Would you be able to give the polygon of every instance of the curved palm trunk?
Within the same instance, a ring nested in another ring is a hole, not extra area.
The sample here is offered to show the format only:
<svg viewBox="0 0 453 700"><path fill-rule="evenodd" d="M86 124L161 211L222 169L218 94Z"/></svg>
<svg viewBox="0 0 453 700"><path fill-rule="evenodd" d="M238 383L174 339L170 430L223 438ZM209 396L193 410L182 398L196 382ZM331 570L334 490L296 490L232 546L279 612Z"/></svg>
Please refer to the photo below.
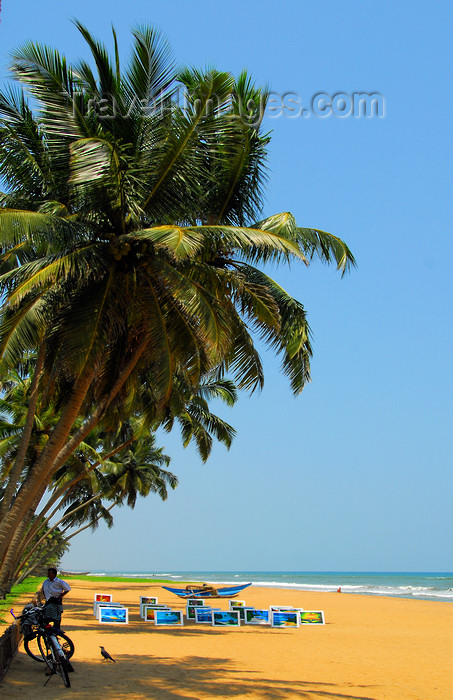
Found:
<svg viewBox="0 0 453 700"><path fill-rule="evenodd" d="M0 522L3 517L10 507L23 466L33 427L36 408L39 392L39 382L42 372L45 354L45 344L43 341L39 348L34 375L30 388L30 396L25 425L22 436L13 466L8 477L8 481L0 508Z"/></svg>
<svg viewBox="0 0 453 700"><path fill-rule="evenodd" d="M3 600L6 595L11 589L16 561L15 553L20 545L22 536L26 529L27 523L25 519L24 520L17 529L11 541L11 545L3 564L2 573L0 580L0 596Z"/></svg>
<svg viewBox="0 0 453 700"><path fill-rule="evenodd" d="M101 419L105 410L118 393L133 370L146 348L148 340L142 339L123 369L105 401L101 404L68 441L74 423L78 416L84 399L95 374L96 370L92 369L79 378L58 422L51 435L29 478L23 483L13 505L0 526L0 558L2 562L0 580L0 592L11 575L11 566L4 568L5 558L12 548L13 537L17 553L17 541L13 535L31 507L33 513L46 489L52 475L64 462ZM12 553L12 559L15 563L14 569L19 564ZM40 493L38 501L35 500Z"/></svg>
<svg viewBox="0 0 453 700"><path fill-rule="evenodd" d="M9 511L4 517L0 526L0 558L3 564L5 557L18 526L24 518L28 510L32 506L37 494L41 491L42 485L47 486L55 460L62 449L69 436L89 387L95 375L93 368L77 381L71 396L63 410L60 418L30 475L23 483Z"/></svg>
<svg viewBox="0 0 453 700"><path fill-rule="evenodd" d="M90 499L82 504L73 509L67 513L48 530L33 546L31 550L27 553L27 557L24 563L26 563L32 557L34 553L39 547L58 526L67 518L73 515L79 511L102 497L102 493L98 493ZM17 575L17 568L15 573Z"/></svg>
<svg viewBox="0 0 453 700"><path fill-rule="evenodd" d="M11 588L13 577L13 573L17 568L24 550L25 534L33 518L33 516L46 489L46 485L42 485L40 489L35 495L34 501L16 530L3 560L0 572L0 591L3 591L3 594L8 593Z"/></svg>
<svg viewBox="0 0 453 700"><path fill-rule="evenodd" d="M47 502L45 506L37 516L37 520L28 531L26 540L24 542L25 549L40 529L46 525L60 508L62 499L52 511L50 515L42 522L42 519L53 505L57 502L60 496L67 497L78 483L98 467L100 466L101 462L96 462L83 472L68 483L60 487ZM107 460L134 442L135 438L129 440L124 442L113 450L103 457L103 460Z"/></svg>
<svg viewBox="0 0 453 700"><path fill-rule="evenodd" d="M14 581L14 585L17 585L23 582L26 578L32 574L34 570L38 568L47 560L51 559L54 553L62 546L58 544L53 548L35 564L31 567L30 567L23 573ZM90 522L77 530L73 533L67 537L65 537L65 543L69 542L75 536L88 528L93 526L93 523ZM106 509L109 512L118 504L114 503L110 507ZM100 514L95 521L96 522L101 518Z"/></svg>

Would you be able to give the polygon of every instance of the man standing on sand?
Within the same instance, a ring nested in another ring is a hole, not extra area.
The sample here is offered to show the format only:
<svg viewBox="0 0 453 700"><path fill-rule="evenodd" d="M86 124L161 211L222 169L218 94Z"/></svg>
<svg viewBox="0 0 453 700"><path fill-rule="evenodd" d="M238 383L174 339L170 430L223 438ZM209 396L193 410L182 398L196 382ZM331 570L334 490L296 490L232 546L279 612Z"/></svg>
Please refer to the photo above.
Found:
<svg viewBox="0 0 453 700"><path fill-rule="evenodd" d="M62 599L71 589L70 585L57 577L57 569L51 566L48 570L48 578L44 581L41 589L37 594L37 598L40 603L45 598L44 615L44 620L53 620L55 626L59 626L61 622L61 618L63 610Z"/></svg>

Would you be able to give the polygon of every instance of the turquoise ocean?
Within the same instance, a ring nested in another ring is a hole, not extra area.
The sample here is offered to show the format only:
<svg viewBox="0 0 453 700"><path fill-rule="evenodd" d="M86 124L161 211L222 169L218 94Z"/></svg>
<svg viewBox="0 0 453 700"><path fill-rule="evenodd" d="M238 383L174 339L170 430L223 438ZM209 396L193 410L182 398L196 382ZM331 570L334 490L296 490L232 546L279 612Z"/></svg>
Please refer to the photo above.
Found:
<svg viewBox="0 0 453 700"><path fill-rule="evenodd" d="M228 585L237 585L250 582L257 586L268 586L287 589L326 592L336 591L341 586L342 593L419 599L435 601L453 602L453 572L424 572L420 573L380 572L299 572L217 571L92 571L91 573L102 577L107 575L124 576L140 578L162 578L173 581L176 588L179 581L203 582Z"/></svg>

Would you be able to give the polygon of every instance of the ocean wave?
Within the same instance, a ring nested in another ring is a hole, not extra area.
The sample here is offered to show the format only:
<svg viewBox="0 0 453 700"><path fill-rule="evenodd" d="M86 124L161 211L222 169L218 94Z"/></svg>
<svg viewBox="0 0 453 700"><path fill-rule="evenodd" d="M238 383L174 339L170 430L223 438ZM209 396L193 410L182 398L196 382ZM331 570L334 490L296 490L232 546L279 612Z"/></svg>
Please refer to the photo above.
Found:
<svg viewBox="0 0 453 700"><path fill-rule="evenodd" d="M224 586L252 583L255 587L267 587L288 590L325 593L336 592L340 586L344 594L356 594L374 596L382 596L439 601L453 602L452 576L443 573L438 575L432 573L424 575L419 573L410 574L359 572L241 572L234 571L216 572L168 572L150 573L126 572L116 573L104 571L93 573L100 578L112 575L139 578L164 578L176 581L187 580L199 582L208 582L215 585Z"/></svg>

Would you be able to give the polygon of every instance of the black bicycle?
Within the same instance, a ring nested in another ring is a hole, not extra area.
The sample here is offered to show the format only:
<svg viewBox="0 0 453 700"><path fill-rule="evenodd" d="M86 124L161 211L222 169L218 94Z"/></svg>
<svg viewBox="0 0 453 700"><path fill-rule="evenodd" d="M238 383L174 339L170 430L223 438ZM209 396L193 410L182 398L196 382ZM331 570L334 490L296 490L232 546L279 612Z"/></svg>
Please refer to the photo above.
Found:
<svg viewBox="0 0 453 700"><path fill-rule="evenodd" d="M61 676L66 687L71 687L68 673L74 671L70 661L75 649L73 642L60 628L55 627L48 621L44 619L44 607L35 607L30 604L26 606L19 617L22 632L24 636L24 647L27 654L38 662L45 662L50 670L49 678L56 673Z"/></svg>

